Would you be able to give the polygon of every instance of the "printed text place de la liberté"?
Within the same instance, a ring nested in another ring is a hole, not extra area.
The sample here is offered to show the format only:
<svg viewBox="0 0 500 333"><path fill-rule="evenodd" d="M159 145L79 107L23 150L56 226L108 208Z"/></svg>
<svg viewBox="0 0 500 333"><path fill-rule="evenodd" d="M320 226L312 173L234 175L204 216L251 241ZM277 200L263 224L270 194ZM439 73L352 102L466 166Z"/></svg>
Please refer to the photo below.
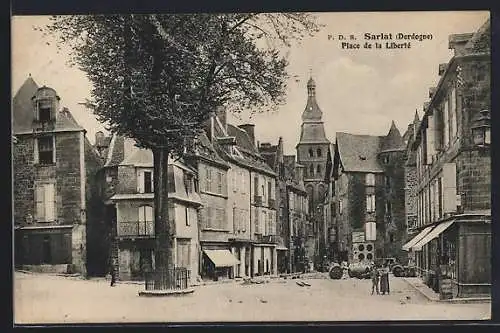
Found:
<svg viewBox="0 0 500 333"><path fill-rule="evenodd" d="M341 43L341 48L346 49L408 49L412 47L412 42L420 42L433 39L432 34L402 33L364 33L363 35L364 43L359 43L355 35L345 35L339 34L337 38ZM334 35L329 35L328 39L335 39Z"/></svg>

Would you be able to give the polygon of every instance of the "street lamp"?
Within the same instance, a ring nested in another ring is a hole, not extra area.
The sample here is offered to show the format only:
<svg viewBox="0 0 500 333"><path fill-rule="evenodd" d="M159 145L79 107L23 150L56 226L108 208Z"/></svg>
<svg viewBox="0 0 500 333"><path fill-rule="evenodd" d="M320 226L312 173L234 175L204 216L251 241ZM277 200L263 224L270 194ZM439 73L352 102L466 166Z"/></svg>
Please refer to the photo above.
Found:
<svg viewBox="0 0 500 333"><path fill-rule="evenodd" d="M472 131L473 139L474 144L480 147L490 146L491 140L491 126L490 121L491 123L490 111L486 109L480 111L480 115L479 116L474 123L474 126L471 127Z"/></svg>

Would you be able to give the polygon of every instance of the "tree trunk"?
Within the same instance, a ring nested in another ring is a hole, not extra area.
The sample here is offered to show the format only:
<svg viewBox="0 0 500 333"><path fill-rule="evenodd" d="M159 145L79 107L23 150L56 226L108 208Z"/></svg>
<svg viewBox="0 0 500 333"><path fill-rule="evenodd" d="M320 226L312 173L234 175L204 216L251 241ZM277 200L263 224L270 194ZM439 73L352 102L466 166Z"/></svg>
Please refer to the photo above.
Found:
<svg viewBox="0 0 500 333"><path fill-rule="evenodd" d="M168 191L168 163L169 149L162 148L153 149L154 173L154 224L156 245L155 256L155 271L172 269L174 267L173 254L173 244L172 237L173 227L170 223L169 216Z"/></svg>

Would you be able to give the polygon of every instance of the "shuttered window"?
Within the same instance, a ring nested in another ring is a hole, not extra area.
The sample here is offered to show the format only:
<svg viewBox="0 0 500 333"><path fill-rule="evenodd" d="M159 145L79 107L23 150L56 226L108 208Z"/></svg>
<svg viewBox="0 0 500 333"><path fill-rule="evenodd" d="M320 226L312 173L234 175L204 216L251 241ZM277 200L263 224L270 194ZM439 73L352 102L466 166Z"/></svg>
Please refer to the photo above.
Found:
<svg viewBox="0 0 500 333"><path fill-rule="evenodd" d="M443 211L446 215L446 213L452 213L456 212L457 205L456 194L457 194L456 187L456 163L447 163L443 165L443 175L442 179L443 183Z"/></svg>
<svg viewBox="0 0 500 333"><path fill-rule="evenodd" d="M51 222L55 221L56 217L56 207L55 184L53 183L47 183L43 184L37 184L35 190L35 210L36 218L37 222Z"/></svg>
<svg viewBox="0 0 500 333"><path fill-rule="evenodd" d="M53 136L42 136L44 137L34 138L34 164L54 164L56 160L55 157L55 141Z"/></svg>

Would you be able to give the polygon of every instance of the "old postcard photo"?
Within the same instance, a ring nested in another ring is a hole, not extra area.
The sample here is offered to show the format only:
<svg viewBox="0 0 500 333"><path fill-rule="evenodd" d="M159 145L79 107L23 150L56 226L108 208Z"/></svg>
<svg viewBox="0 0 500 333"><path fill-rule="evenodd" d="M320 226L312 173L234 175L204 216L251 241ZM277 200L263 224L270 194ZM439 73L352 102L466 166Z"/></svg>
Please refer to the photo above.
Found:
<svg viewBox="0 0 500 333"><path fill-rule="evenodd" d="M12 16L12 196L14 324L233 322L283 322L409 320L491 320L491 36L489 11L432 11L414 12L229 13Z"/></svg>

